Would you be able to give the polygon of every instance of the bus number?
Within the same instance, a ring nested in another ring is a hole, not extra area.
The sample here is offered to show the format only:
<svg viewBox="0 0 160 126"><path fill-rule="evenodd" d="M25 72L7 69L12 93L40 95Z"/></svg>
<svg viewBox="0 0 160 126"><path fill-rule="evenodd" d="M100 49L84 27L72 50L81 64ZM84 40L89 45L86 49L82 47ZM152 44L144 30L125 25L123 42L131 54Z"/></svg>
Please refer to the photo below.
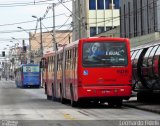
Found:
<svg viewBox="0 0 160 126"><path fill-rule="evenodd" d="M127 70L117 70L117 73L122 74L128 74L130 72Z"/></svg>

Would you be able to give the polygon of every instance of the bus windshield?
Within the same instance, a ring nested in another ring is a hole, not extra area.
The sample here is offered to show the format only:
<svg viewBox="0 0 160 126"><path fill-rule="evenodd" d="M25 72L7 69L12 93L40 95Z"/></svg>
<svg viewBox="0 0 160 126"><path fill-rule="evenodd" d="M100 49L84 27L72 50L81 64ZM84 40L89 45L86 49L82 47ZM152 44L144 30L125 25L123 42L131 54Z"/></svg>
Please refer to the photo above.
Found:
<svg viewBox="0 0 160 126"><path fill-rule="evenodd" d="M126 66L128 64L127 55L126 43L124 42L93 42L87 43L87 42L83 44L83 66L86 67L96 67L103 66L101 67L108 66Z"/></svg>
<svg viewBox="0 0 160 126"><path fill-rule="evenodd" d="M23 66L23 72L39 72L40 70L39 71L39 66Z"/></svg>

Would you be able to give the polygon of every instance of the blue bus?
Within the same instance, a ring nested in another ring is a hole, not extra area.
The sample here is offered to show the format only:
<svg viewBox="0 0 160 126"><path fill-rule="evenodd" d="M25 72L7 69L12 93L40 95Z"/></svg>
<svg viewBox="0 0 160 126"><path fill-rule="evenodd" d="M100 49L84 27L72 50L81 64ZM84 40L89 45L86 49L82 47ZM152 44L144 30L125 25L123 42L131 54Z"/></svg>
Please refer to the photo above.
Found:
<svg viewBox="0 0 160 126"><path fill-rule="evenodd" d="M38 64L21 64L15 71L15 82L17 87L35 87L39 88L41 83L41 75L40 68Z"/></svg>

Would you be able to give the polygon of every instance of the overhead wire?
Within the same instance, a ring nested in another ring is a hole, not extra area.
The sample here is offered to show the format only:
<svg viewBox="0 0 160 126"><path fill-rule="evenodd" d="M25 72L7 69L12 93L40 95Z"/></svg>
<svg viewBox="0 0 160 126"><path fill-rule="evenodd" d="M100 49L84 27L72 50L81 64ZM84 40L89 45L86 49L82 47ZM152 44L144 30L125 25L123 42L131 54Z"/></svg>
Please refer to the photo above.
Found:
<svg viewBox="0 0 160 126"><path fill-rule="evenodd" d="M61 28L67 23L70 18L70 17L64 22L65 23L61 25L57 30ZM50 34L47 36L45 37L48 37L50 35L54 36L53 33L52 33L48 30L47 30ZM55 41L57 37L58 39L62 34L62 33L58 36L56 36ZM51 45L52 43L52 39L50 43ZM43 26L45 27L44 24ZM69 30L69 29L68 28L68 30ZM66 31L67 31L67 30L66 29ZM63 38L64 38L64 37L63 36Z"/></svg>
<svg viewBox="0 0 160 126"><path fill-rule="evenodd" d="M54 0L42 0L44 1L39 1L35 2L37 1L33 2L19 3L18 2L16 3L0 4L0 7L12 7L25 6L30 6L41 5L50 4L52 1L52 4ZM70 2L72 0L67 0L69 1L65 1L64 3Z"/></svg>
<svg viewBox="0 0 160 126"><path fill-rule="evenodd" d="M113 20L118 19L118 21L120 16L116 16L118 17L110 18L109 18L106 20L93 23L90 24L95 24L104 22L108 21L108 22ZM2 33L6 33L4 31L2 32L0 31ZM146 5L144 6L143 7L143 8L147 6ZM124 14L127 16L129 14ZM6 32L9 33L13 33L11 32ZM88 23L87 25L89 25ZM17 32L16 30L15 32ZM153 3L153 2L152 1L152 3ZM151 4L151 3L150 2L150 4ZM138 11L137 12L138 14ZM35 20L34 19L34 21L35 21ZM1 26L1 25L0 24L0 26ZM14 31L13 30L13 32L14 32Z"/></svg>
<svg viewBox="0 0 160 126"><path fill-rule="evenodd" d="M53 8L53 5L52 7L48 6L46 11L42 19L45 18L51 8ZM60 29L65 26L69 19L70 19L70 15L68 18L58 29ZM46 27L45 26L42 22L43 27L45 27L45 30L46 28L49 33L49 35L47 37L50 35L54 36L52 32L51 34L51 30L50 32L49 29ZM51 39L51 42L48 43L48 45L50 45L52 41ZM58 4L55 4L56 7Z"/></svg>
<svg viewBox="0 0 160 126"><path fill-rule="evenodd" d="M37 21L38 20L33 20L29 21L19 22L15 23L17 22L13 23L5 24L0 24L0 27L5 26L15 25L19 24L23 24ZM60 13L62 14L55 15L55 17L59 16L66 15L65 13ZM51 17L46 17L45 19L53 18L53 16L49 16Z"/></svg>

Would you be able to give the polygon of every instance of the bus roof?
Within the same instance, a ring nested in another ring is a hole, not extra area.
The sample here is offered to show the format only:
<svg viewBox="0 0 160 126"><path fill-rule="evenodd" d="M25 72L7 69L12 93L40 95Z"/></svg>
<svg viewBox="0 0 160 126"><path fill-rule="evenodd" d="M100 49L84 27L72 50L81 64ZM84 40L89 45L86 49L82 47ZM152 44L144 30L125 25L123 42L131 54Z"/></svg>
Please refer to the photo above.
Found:
<svg viewBox="0 0 160 126"><path fill-rule="evenodd" d="M19 66L39 66L39 64L22 64Z"/></svg>
<svg viewBox="0 0 160 126"><path fill-rule="evenodd" d="M99 41L97 40L102 41L100 40L106 41L104 40L109 41L125 41L129 42L129 39L127 38L122 38L110 37L106 37L102 36L104 37L95 37L83 38L75 41L63 47L66 49L72 48L73 47L77 45L78 45L79 42L85 42L86 40L86 42Z"/></svg>

